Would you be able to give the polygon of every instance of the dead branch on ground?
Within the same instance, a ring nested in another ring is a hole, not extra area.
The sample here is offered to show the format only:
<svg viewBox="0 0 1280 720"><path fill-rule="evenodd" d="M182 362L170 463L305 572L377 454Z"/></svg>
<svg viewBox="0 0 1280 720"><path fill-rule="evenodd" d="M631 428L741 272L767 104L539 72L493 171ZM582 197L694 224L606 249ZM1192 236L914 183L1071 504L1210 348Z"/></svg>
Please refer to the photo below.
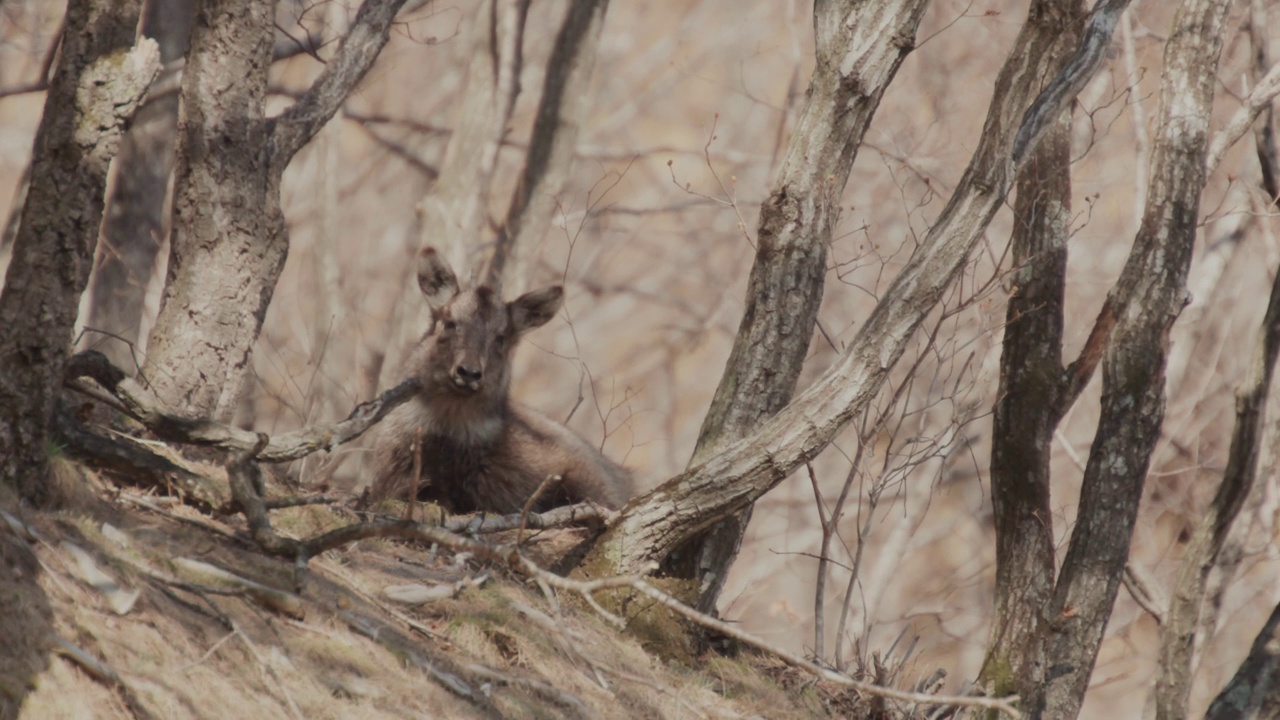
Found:
<svg viewBox="0 0 1280 720"><path fill-rule="evenodd" d="M377 520L349 525L302 540L280 537L271 527L261 500L256 495L253 473L259 469L246 456L228 466L233 492L249 520L253 537L266 554L295 559L296 583L301 587L307 563L315 555L360 539L379 538L397 538L447 547L452 550L471 553L482 560L512 569L542 584L577 593L601 615L620 627L625 627L625 622L600 606L593 596L594 591L629 587L693 622L739 640L825 680L847 686L870 695L919 704L986 708L1000 711L1014 718L1021 717L1012 704L1017 698L951 697L901 691L866 683L818 665L686 605L634 575L586 581L568 579L542 569L522 554L517 544L495 545L462 536L442 527L403 520ZM577 508L560 508L572 517ZM531 527L523 513L525 527Z"/></svg>
<svg viewBox="0 0 1280 720"><path fill-rule="evenodd" d="M86 387L76 380L90 378L121 403L121 409L162 439L243 453L258 447L260 434L213 421L192 419L169 413L156 396L113 365L98 351L86 351L77 354L69 360L64 383L73 389L82 390ZM334 424L314 426L268 438L268 442L253 457L260 462L286 462L299 459L319 450L331 451L335 447L357 438L396 407L410 399L419 388L418 380L409 379L371 400L356 406L344 420Z"/></svg>

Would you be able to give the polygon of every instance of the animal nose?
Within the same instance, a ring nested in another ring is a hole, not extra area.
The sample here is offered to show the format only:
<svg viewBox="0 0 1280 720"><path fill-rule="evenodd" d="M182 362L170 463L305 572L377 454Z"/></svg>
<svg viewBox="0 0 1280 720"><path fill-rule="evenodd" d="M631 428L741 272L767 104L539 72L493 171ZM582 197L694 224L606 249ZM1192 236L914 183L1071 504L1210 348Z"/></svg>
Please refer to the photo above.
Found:
<svg viewBox="0 0 1280 720"><path fill-rule="evenodd" d="M476 368L471 368L459 363L454 369L454 376L455 384L461 386L468 386L474 388L478 387L483 375L482 369Z"/></svg>

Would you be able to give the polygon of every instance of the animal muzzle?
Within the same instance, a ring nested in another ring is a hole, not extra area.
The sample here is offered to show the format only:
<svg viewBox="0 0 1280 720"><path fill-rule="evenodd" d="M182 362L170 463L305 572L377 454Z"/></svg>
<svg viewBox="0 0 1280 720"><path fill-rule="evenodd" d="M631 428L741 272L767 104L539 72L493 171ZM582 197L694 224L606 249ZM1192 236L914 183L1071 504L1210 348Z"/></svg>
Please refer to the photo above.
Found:
<svg viewBox="0 0 1280 720"><path fill-rule="evenodd" d="M460 363L453 368L452 375L452 380L455 387L468 392L476 392L480 389L483 376L483 370L478 366L470 366L464 363Z"/></svg>

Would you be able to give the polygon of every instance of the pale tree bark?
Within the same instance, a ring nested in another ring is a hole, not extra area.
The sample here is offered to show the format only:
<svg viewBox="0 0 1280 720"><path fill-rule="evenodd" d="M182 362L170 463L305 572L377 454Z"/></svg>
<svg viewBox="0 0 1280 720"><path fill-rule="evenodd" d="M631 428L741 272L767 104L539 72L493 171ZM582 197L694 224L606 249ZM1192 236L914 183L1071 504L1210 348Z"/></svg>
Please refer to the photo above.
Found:
<svg viewBox="0 0 1280 720"><path fill-rule="evenodd" d="M1205 179L1204 163L1208 127L1227 0L1185 0L1177 11L1164 55L1164 70L1144 216L1128 261L1111 295L1118 310L1102 366L1102 405L1099 423L1084 475L1078 517L1051 602L1044 610L1049 626L1045 645L1046 681L1033 697L1023 699L1033 717L1074 718L1079 712L1124 569L1150 457L1160 433L1164 412L1164 385L1170 328L1187 302L1185 284L1198 224L1199 199Z"/></svg>
<svg viewBox="0 0 1280 720"><path fill-rule="evenodd" d="M102 217L104 193L109 165L117 150L124 123L134 113L159 68L159 54L154 42L142 41L132 53L140 9L139 1L102 3L94 0L72 0L68 6L60 62L49 85L42 121L36 137L31 168L31 181L0 300L0 481L36 502L46 500L48 433L81 295L85 288Z"/></svg>
<svg viewBox="0 0 1280 720"><path fill-rule="evenodd" d="M1056 121L1075 94L1102 63L1117 16L1125 7L1124 0L1101 3L1094 11L1078 50L1029 111L1025 113L1044 77L1058 70L1043 49L1051 46L1059 31L1038 19L1057 10L1057 2L1034 2L1029 19L997 80L986 123L975 155L948 203L911 258L891 284L861 330L822 376L774 416L762 420L739 441L726 436L722 449L630 504L602 537L584 563L586 573L644 573L710 525L748 506L828 445L844 424L864 411L922 323L969 258L1009 189L1015 173L1014 136L1020 138L1018 159L1033 151L1041 135Z"/></svg>
<svg viewBox="0 0 1280 720"><path fill-rule="evenodd" d="M827 250L839 213L839 202L863 138L884 93L914 45L916 31L927 4L921 0L885 0L866 2L829 0L814 3L815 65L807 96L768 199L761 208L755 259L749 279L743 318L721 380L704 421L691 462L693 467L778 412L791 400L814 330L823 293ZM750 517L749 505L736 514L722 516L703 534L687 539L689 546L667 559L664 574L698 581L697 606L705 612L712 612Z"/></svg>
<svg viewBox="0 0 1280 720"><path fill-rule="evenodd" d="M1247 379L1236 397L1236 419L1221 485L1191 539L1179 567L1170 604L1163 623L1155 697L1156 717L1160 720L1180 720L1187 716L1187 706L1194 674L1197 643L1199 632L1209 632L1217 612L1203 608L1210 572L1218 564L1233 525L1254 486L1262 447L1264 425L1276 359L1280 349L1280 274L1276 275ZM1214 138L1205 161L1206 172L1211 172L1225 152L1264 109L1270 110L1270 97L1258 99L1280 87L1280 66L1267 68L1265 8L1260 1L1253 4L1251 35L1255 53L1255 88L1228 127ZM1268 648L1271 620L1236 678L1254 675L1247 696L1261 698L1270 693L1273 708L1280 700L1274 673L1247 667L1263 663L1263 657L1276 655L1274 647ZM1270 112L1257 132L1256 148L1262 171L1264 189L1274 198L1276 153L1274 146L1268 147ZM1230 685L1222 697L1231 697ZM1241 713L1232 717L1249 716L1240 708Z"/></svg>
<svg viewBox="0 0 1280 720"><path fill-rule="evenodd" d="M1232 526L1254 484L1261 447L1262 427L1277 354L1280 350L1280 274L1276 276L1248 379L1236 399L1236 420L1222 482L1191 540L1180 564L1170 606L1162 626L1159 672L1156 687L1157 720L1180 720L1186 717L1193 671L1194 647L1209 573L1215 565Z"/></svg>
<svg viewBox="0 0 1280 720"><path fill-rule="evenodd" d="M533 249L549 229L559 196L569 177L580 127L591 105L590 83L598 44L608 7L608 0L572 0L547 63L546 76L521 178L509 205L505 221L498 231L493 251L481 275L492 288L506 287L507 296L516 296L526 291L532 278Z"/></svg>
<svg viewBox="0 0 1280 720"><path fill-rule="evenodd" d="M522 47L529 0L484 0L479 4L470 35L471 53L461 105L437 180L432 189L419 203L422 245L462 249L479 249L488 217L488 202L499 151L520 89L519 78L522 65ZM473 267L472 280L478 279L483 268L470 258L454 257L454 267Z"/></svg>
<svg viewBox="0 0 1280 720"><path fill-rule="evenodd" d="M157 41L164 70L124 137L112 173L112 188L107 199L105 215L92 281L86 328L100 332L87 335L85 345L103 351L119 368L135 369L135 357L129 346L139 340L146 293L168 225L167 187L173 169L182 58L186 51L195 0L150 0L144 4L140 34Z"/></svg>
<svg viewBox="0 0 1280 720"><path fill-rule="evenodd" d="M184 78L174 190L174 223L167 281L161 309L151 333L144 374L158 394L175 409L224 421L232 416L244 386L251 354L288 251L288 237L280 204L280 180L293 155L331 118L386 44L391 23L404 0L365 0L347 36L307 93L279 117L269 120L263 115L273 36L274 4L265 0L207 0L197 11Z"/></svg>

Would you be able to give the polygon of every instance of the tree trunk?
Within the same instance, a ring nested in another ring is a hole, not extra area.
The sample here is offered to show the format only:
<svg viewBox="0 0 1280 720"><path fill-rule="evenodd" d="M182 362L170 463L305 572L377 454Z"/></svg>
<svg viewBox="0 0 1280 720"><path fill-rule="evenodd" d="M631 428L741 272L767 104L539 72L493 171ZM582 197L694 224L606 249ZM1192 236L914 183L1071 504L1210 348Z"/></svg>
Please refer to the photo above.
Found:
<svg viewBox="0 0 1280 720"><path fill-rule="evenodd" d="M1050 500L1050 463L1052 436L1062 415L1056 398L1061 394L1063 311L1071 217L1071 112L1064 112L1043 140L1019 179L1012 237L1013 290L1008 302L992 435L991 480L996 540L995 608L988 651L980 678L998 696L1029 693L1044 680L1043 667L1032 651L1042 620L1040 612L1052 594L1055 568L1054 541ZM1056 34L1059 40L1045 49L1059 62L1078 44L1085 15L1082 2L1075 2L1060 13L1039 15L1045 33Z"/></svg>
<svg viewBox="0 0 1280 720"><path fill-rule="evenodd" d="M1268 305L1247 377L1236 397L1236 417L1222 482L1189 543L1179 567L1170 605L1162 629L1160 657L1155 693L1156 720L1181 720L1186 717L1194 669L1198 631L1211 632L1216 612L1202 608L1210 571L1217 566L1232 527L1255 483L1264 432L1264 424L1277 356L1280 352L1280 276L1279 272L1273 281ZM1256 3L1251 25L1255 55L1255 87L1259 77L1269 69L1265 53L1266 36L1258 29L1258 22L1265 22L1260 3ZM1265 185L1273 174L1270 167L1276 160L1274 148L1268 153L1264 142L1257 145ZM1206 171L1211 171L1212 153L1206 164ZM1259 136L1266 137L1260 127Z"/></svg>
<svg viewBox="0 0 1280 720"><path fill-rule="evenodd" d="M103 197L109 165L116 152L124 124L136 109L160 65L155 44L145 40L131 53L139 17L140 3L72 0L68 7L59 65L51 81L33 153L30 185L0 300L0 481L37 503L48 500L46 484L48 431L70 345L81 292L85 288L102 217Z"/></svg>
<svg viewBox="0 0 1280 720"><path fill-rule="evenodd" d="M151 0L144 9L141 34L157 41L164 71L125 135L113 170L113 187L107 204L85 328L104 332L87 337L86 344L105 353L114 364L126 370L135 369L135 357L130 347L139 337L147 288L152 276L156 258L167 231L167 188L173 165L179 101L178 84L194 11L194 0Z"/></svg>
<svg viewBox="0 0 1280 720"><path fill-rule="evenodd" d="M331 118L386 44L391 21L405 0L365 0L348 35L306 95L277 119L267 120L263 112L272 47L274 4L263 0L208 0L197 12L184 79L174 191L175 218L166 286L161 310L150 336L145 377L171 408L224 421L232 418L246 379L251 354L288 252L288 237L280 204L280 180L291 157Z"/></svg>
<svg viewBox="0 0 1280 720"><path fill-rule="evenodd" d="M901 357L917 329L967 261L1008 191L1020 159L1034 150L1040 136L1055 121L1103 61L1116 20L1127 0L1106 0L1093 11L1088 30L1076 53L1029 109L1028 104L1045 77L1059 68L1044 50L1059 36L1058 25L1040 19L1058 11L1058 2L1039 0L1031 6L1029 18L996 82L994 94L979 145L961 181L930 231L881 299L861 330L823 375L774 416L761 421L741 440L724 437L724 448L629 505L591 551L583 566L590 575L644 573L710 525L748 506L824 448L847 421L859 415L876 396L890 369Z"/></svg>
<svg viewBox="0 0 1280 720"><path fill-rule="evenodd" d="M171 408L225 422L232 418L267 304L287 254L287 239L278 199L279 187L265 156L269 130L263 113L274 30L274 4L263 0L208 0L199 7L191 34L189 59L184 73L174 188L174 220L168 274L161 310L151 334L144 377Z"/></svg>
<svg viewBox="0 0 1280 720"><path fill-rule="evenodd" d="M916 31L927 3L922 0L832 1L815 3L816 64L804 106L790 140L771 194L761 209L756 258L750 275L744 313L732 350L704 423L690 465L695 466L779 411L791 400L814 330L823 294L827 250L839 213L839 203L863 137L886 90L907 54L914 48ZM662 570L668 575L697 580L697 608L712 612L751 515L749 505L737 514L726 516L671 557Z"/></svg>
<svg viewBox="0 0 1280 720"><path fill-rule="evenodd" d="M1250 720L1277 717L1280 712L1280 605L1277 605L1252 645L1250 652L1236 673L1208 708L1203 720Z"/></svg>
<svg viewBox="0 0 1280 720"><path fill-rule="evenodd" d="M1164 413L1164 388L1169 330L1187 301L1185 283L1196 235L1200 194L1203 188L1205 147L1227 0L1186 0L1178 9L1165 53L1160 105L1145 212L1132 252L1112 295L1121 299L1111 341L1102 362L1102 406L1097 432L1085 470L1078 517L1051 603L1044 611L1049 624L1045 647L1046 683L1023 702L1031 717L1074 718L1078 714L1114 602L1125 564L1150 457L1159 436Z"/></svg>
<svg viewBox="0 0 1280 720"><path fill-rule="evenodd" d="M174 223L164 295L148 347L145 375L158 395L174 409L223 421L232 419L250 357L289 245L279 200L279 178L272 178L265 152L269 134L262 107L266 98L266 73L270 67L275 15L273 5L256 0L206 0L197 7L186 69L183 73L177 164L174 175Z"/></svg>

